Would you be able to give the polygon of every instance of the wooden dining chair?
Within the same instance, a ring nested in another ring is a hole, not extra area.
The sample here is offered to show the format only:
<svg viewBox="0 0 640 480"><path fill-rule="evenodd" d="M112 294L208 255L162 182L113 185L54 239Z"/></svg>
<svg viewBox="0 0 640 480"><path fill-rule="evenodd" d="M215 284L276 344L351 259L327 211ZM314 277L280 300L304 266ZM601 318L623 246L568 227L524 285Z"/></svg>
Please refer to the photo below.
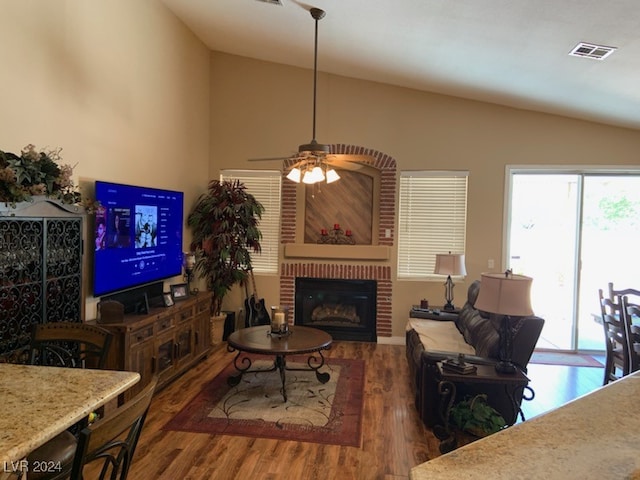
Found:
<svg viewBox="0 0 640 480"><path fill-rule="evenodd" d="M605 297L602 289L599 289L599 299L601 310L602 321L604 332L606 353L603 385L616 380L629 373L629 357L627 347L626 333L622 317L622 307L620 303Z"/></svg>
<svg viewBox="0 0 640 480"><path fill-rule="evenodd" d="M109 331L100 327L80 322L53 322L42 324L35 324L32 329L30 348L31 348L31 356L30 363L34 365L69 367L82 368L104 368L113 336Z"/></svg>
<svg viewBox="0 0 640 480"><path fill-rule="evenodd" d="M627 296L623 296L621 299L623 322L625 328L629 361L629 374L640 370L640 326L633 325L633 318L640 318L640 306L636 304L630 303Z"/></svg>
<svg viewBox="0 0 640 480"><path fill-rule="evenodd" d="M640 290L632 288L616 289L615 290L613 282L608 282L608 291L609 299L617 303L621 304L624 298L627 306L621 306L621 315L626 314L629 308L640 308ZM639 368L633 366L633 362L637 360L634 349L633 341L634 337L629 335L630 332L637 328L632 325L631 320L634 315L627 315L627 318L623 320L623 325L625 328L625 336L627 355L627 374L631 373L637 370Z"/></svg>
<svg viewBox="0 0 640 480"><path fill-rule="evenodd" d="M612 301L617 302L619 298L625 296L628 298L630 305L640 305L640 290L631 288L621 289L614 289L613 282L608 282L608 291L609 295L608 298Z"/></svg>
<svg viewBox="0 0 640 480"><path fill-rule="evenodd" d="M136 396L111 413L80 431L77 446L73 460L70 476L71 480L80 480L87 478L122 480L126 479L157 383L156 376Z"/></svg>
<svg viewBox="0 0 640 480"><path fill-rule="evenodd" d="M79 322L53 322L45 324L36 324L32 327L30 349L30 363L34 365L79 368L104 368L107 358L112 336L110 332L100 327ZM68 478L74 453L77 446L76 432L85 427L88 423L86 419L59 434L29 454L27 458L29 465L60 465L61 469L30 471L28 476L29 480L53 480Z"/></svg>

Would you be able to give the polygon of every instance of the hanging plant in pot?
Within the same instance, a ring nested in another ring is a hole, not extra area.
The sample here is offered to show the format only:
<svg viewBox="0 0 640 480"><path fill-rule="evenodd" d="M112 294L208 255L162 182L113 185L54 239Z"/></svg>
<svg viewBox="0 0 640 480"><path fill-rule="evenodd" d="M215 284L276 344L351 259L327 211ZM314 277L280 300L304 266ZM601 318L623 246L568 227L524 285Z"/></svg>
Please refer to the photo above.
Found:
<svg viewBox="0 0 640 480"><path fill-rule="evenodd" d="M240 181L222 181L214 180L209 183L207 193L201 195L187 219L187 224L192 230L193 237L191 247L196 254L195 271L198 276L206 279L207 287L213 294L211 311L215 316L220 314L223 299L233 285L246 279L248 270L251 266L251 252L260 253L261 249L260 242L262 235L257 226L263 212L264 208Z"/></svg>

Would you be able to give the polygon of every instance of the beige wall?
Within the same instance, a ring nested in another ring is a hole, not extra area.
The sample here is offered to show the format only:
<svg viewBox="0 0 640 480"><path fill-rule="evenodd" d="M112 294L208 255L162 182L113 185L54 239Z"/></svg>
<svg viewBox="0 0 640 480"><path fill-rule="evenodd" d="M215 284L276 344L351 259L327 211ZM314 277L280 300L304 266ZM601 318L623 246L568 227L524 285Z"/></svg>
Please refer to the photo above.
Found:
<svg viewBox="0 0 640 480"><path fill-rule="evenodd" d="M0 31L0 106L0 149L17 153L30 142L39 147L61 147L64 162L75 166L74 179L91 196L94 180L103 180L185 191L185 214L206 185L209 174L209 97L210 87L209 50L158 0L0 0L2 27ZM88 317L95 315L95 299L88 297L86 313ZM91 268L87 265L84 285L90 286Z"/></svg>
<svg viewBox="0 0 640 480"><path fill-rule="evenodd" d="M400 170L423 169L457 169L469 171L468 231L466 256L468 277L454 288L455 303L462 304L469 283L487 269L487 259L496 259L496 270L501 269L504 184L505 164L547 165L639 165L640 132L561 117L520 110L330 75L321 74L319 78L317 140L322 143L339 143L369 147L394 157ZM312 71L272 64L215 52L212 56L211 77L212 97L211 163L213 175L223 168L280 168L281 162L247 162L248 158L288 155L296 151L298 145L311 140L312 96ZM393 336L402 336L408 310L422 298L428 298L432 304L443 304L444 288L441 282L412 282L393 280ZM257 276L259 294L270 304L278 302L278 283L273 277ZM239 307L242 293L229 298L227 308Z"/></svg>
<svg viewBox="0 0 640 480"><path fill-rule="evenodd" d="M210 178L215 178L221 168L280 168L280 162L250 163L245 159L290 154L311 139L312 72L209 51L157 0L0 0L3 23L0 32L0 108L0 150L17 151L30 142L40 147L62 147L64 161L75 166L74 177L90 195L95 179L184 190L186 214ZM355 80L323 74L319 78L317 139L321 142L363 145L393 156L401 169L469 169L468 279L476 279L485 268L488 258L501 259L504 164L638 164L639 132ZM424 296L437 303L444 295L440 283L394 281L394 335L401 336L408 308ZM278 286L273 277L257 277L258 288L269 304L276 302ZM229 297L228 309L240 308L242 294ZM87 316L95 313L95 299L87 298ZM466 283L456 286L456 298L462 298Z"/></svg>

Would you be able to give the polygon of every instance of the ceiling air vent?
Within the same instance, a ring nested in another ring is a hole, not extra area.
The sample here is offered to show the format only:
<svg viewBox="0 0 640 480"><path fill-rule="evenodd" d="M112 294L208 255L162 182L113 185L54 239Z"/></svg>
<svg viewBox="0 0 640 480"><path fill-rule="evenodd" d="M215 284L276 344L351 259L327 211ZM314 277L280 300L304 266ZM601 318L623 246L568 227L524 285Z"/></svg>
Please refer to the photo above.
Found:
<svg viewBox="0 0 640 480"><path fill-rule="evenodd" d="M587 43L578 43L569 53L569 55L574 56L589 58L598 60L602 60L608 56L616 50L616 47L611 47L598 45Z"/></svg>
<svg viewBox="0 0 640 480"><path fill-rule="evenodd" d="M256 0L265 3L276 5L278 5L282 6L282 4L281 0Z"/></svg>

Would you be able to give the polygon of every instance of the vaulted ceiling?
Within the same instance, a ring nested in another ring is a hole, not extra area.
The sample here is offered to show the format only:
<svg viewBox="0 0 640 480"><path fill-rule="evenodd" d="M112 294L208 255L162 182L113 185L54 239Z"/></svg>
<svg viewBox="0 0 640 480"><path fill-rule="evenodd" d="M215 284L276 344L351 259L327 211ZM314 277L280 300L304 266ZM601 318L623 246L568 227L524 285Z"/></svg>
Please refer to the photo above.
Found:
<svg viewBox="0 0 640 480"><path fill-rule="evenodd" d="M314 0L313 4L295 0L162 0L210 49L267 61L313 69L314 21L308 11L310 7L322 8L327 14L319 23L318 69L323 72L531 110L551 113L636 129L640 129L640 9L637 0L324 0ZM568 55L581 42L616 49L603 60Z"/></svg>

